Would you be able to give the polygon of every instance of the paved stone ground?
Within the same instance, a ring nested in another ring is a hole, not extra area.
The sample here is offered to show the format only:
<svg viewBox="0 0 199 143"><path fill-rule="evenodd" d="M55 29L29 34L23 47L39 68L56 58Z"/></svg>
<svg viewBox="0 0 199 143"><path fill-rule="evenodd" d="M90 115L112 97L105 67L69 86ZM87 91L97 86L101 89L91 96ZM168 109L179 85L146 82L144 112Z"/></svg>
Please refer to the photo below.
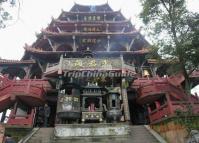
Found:
<svg viewBox="0 0 199 143"><path fill-rule="evenodd" d="M42 128L37 131L31 138L28 142L29 143L158 143L154 136L152 136L144 126L131 126L131 134L128 136L122 136L106 137L108 136L102 137L87 137L77 138L63 139L65 140L59 139L53 139L52 134L53 136L53 128Z"/></svg>

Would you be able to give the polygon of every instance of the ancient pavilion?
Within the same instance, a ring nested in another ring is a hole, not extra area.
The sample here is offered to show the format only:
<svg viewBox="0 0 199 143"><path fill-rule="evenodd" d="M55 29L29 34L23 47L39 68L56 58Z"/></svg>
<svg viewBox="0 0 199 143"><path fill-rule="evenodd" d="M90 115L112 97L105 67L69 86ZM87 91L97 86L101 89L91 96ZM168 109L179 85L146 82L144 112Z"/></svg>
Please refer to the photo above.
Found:
<svg viewBox="0 0 199 143"><path fill-rule="evenodd" d="M50 24L37 35L37 40L31 45L25 45L25 51L24 55L20 61L0 59L0 110L3 114L1 121L5 120L6 109L11 109L11 113L7 119L7 125L10 126L44 127L44 118L45 106L48 106L50 110L47 123L47 126L57 128L57 136L61 136L60 129L63 125L77 125L97 123L109 126L109 123L120 124L120 123L143 124L153 124L174 116L177 109L184 110L187 103L192 105L194 114L199 114L199 104L198 97L194 96L188 97L181 87L184 77L180 75L179 76L163 77L163 68L157 66L157 61L153 59L147 59L147 55L150 51L150 45L131 22L131 19L126 19L120 10L114 12L108 4L93 6L88 6L76 4L68 11L62 11L59 17L55 19L53 18Z"/></svg>

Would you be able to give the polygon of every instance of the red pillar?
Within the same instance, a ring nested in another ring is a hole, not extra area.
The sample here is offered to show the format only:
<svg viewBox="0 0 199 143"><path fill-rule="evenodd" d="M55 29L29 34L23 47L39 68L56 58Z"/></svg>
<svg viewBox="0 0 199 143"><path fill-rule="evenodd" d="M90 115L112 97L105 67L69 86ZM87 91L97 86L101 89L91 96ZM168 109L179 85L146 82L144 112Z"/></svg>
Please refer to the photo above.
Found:
<svg viewBox="0 0 199 143"><path fill-rule="evenodd" d="M156 109L159 110L160 108L160 103L157 101L155 101Z"/></svg>
<svg viewBox="0 0 199 143"><path fill-rule="evenodd" d="M167 107L169 111L169 115L166 116L169 116L174 114L172 103L172 101L170 99L170 97L168 93L167 92L166 96L168 107Z"/></svg>

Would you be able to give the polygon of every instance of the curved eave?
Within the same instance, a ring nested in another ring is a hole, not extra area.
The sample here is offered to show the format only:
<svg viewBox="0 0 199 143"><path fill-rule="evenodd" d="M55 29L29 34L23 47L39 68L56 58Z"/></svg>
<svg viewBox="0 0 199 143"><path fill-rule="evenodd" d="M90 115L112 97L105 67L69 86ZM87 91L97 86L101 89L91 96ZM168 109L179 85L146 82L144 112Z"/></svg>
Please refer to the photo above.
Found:
<svg viewBox="0 0 199 143"><path fill-rule="evenodd" d="M126 32L127 33L119 32L59 32L61 33L56 32L52 32L44 30L41 32L46 36L52 37L54 36L58 37L69 36L75 35L73 36L104 36L111 35L115 36L113 35L119 36L117 35L126 36L135 36L140 33L138 31Z"/></svg>
<svg viewBox="0 0 199 143"><path fill-rule="evenodd" d="M66 53L71 54L85 54L80 51L75 52L71 51L44 51L33 48L28 47L30 48L25 48L25 51L29 53L34 53L43 55L54 54L68 54ZM108 51L110 52L104 51L95 51L94 54L96 55L101 54L105 55L104 54L127 54L131 55L134 54L132 55L139 54L147 54L151 51L150 50L146 48L141 50L135 51Z"/></svg>
<svg viewBox="0 0 199 143"><path fill-rule="evenodd" d="M88 24L86 23L93 24L120 24L124 23L128 24L129 23L130 24L131 23L129 19L124 20L120 21L65 21L57 19L53 19L52 24L86 24L84 23Z"/></svg>
<svg viewBox="0 0 199 143"><path fill-rule="evenodd" d="M47 39L44 38L43 35L44 37L43 33L40 33L39 39L38 37L37 40L31 45L34 47L38 47L40 45L45 43L46 41L47 43ZM42 31L42 30L41 29L41 31Z"/></svg>
<svg viewBox="0 0 199 143"><path fill-rule="evenodd" d="M70 15L83 14L90 15L94 14L92 15L101 14L119 14L122 12L119 10L117 11L100 11L92 12L78 11L80 12L74 11L75 12L71 11L63 11L61 15Z"/></svg>
<svg viewBox="0 0 199 143"><path fill-rule="evenodd" d="M121 10L117 11L103 11L89 12L85 12L81 11L77 12L69 12L63 11L58 18L59 20L64 19L71 16L77 16L75 15L83 16L87 15L88 16L97 16L95 15L100 16L104 17L102 16L106 15L106 17L111 17L109 16L116 17L117 17L121 19L122 20L126 20L126 18L121 12Z"/></svg>
<svg viewBox="0 0 199 143"><path fill-rule="evenodd" d="M12 60L0 59L0 65L17 65L15 64L19 65L23 64L21 65L30 64L34 64L37 62L34 60L20 60L22 61L16 60Z"/></svg>
<svg viewBox="0 0 199 143"><path fill-rule="evenodd" d="M179 63L179 61L177 60L165 60L151 59L147 59L147 62L150 64L160 64L164 65L162 64L166 65L170 65Z"/></svg>
<svg viewBox="0 0 199 143"><path fill-rule="evenodd" d="M78 26L90 25L93 26L107 26L108 23L109 27L116 26L126 26L130 25L129 26L133 28L131 29L135 29L132 25L130 21L131 20L115 21L64 21L56 19L52 20L52 21L48 27L48 28L55 27L65 27L74 26L75 28L75 24Z"/></svg>
<svg viewBox="0 0 199 143"><path fill-rule="evenodd" d="M97 27L102 29L102 31L106 31L107 25L108 24L110 32L112 30L120 29L124 29L122 28L126 27L124 28L129 30L127 31L133 31L137 30L129 23L129 25L127 22L115 23L85 23L81 22L83 23L61 23L51 24L46 30L46 31L53 32L58 32L58 28L61 31L67 31L68 29L68 32L73 31L75 31L76 28L80 30L84 28L85 27Z"/></svg>

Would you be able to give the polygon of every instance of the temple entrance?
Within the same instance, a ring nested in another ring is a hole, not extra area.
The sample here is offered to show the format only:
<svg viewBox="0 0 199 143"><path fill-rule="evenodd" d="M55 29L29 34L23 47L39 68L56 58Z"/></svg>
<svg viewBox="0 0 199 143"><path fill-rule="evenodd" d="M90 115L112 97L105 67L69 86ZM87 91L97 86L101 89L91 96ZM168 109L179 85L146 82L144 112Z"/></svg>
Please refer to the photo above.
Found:
<svg viewBox="0 0 199 143"><path fill-rule="evenodd" d="M128 93L128 98L129 108L131 123L134 125L142 125L147 124L149 123L148 114L147 106L145 105L141 105L136 102L136 95L133 91L132 93Z"/></svg>
<svg viewBox="0 0 199 143"><path fill-rule="evenodd" d="M51 111L49 112L51 112L49 118L48 123L49 121L49 127L54 127L56 118L55 116L56 112L56 106L58 105L54 104L49 104L50 108Z"/></svg>
<svg viewBox="0 0 199 143"><path fill-rule="evenodd" d="M34 118L36 118L34 126L39 127L54 127L55 123L55 118L57 117L53 116L56 114L56 104L54 103L49 102L45 104L45 105L37 107L36 117Z"/></svg>

